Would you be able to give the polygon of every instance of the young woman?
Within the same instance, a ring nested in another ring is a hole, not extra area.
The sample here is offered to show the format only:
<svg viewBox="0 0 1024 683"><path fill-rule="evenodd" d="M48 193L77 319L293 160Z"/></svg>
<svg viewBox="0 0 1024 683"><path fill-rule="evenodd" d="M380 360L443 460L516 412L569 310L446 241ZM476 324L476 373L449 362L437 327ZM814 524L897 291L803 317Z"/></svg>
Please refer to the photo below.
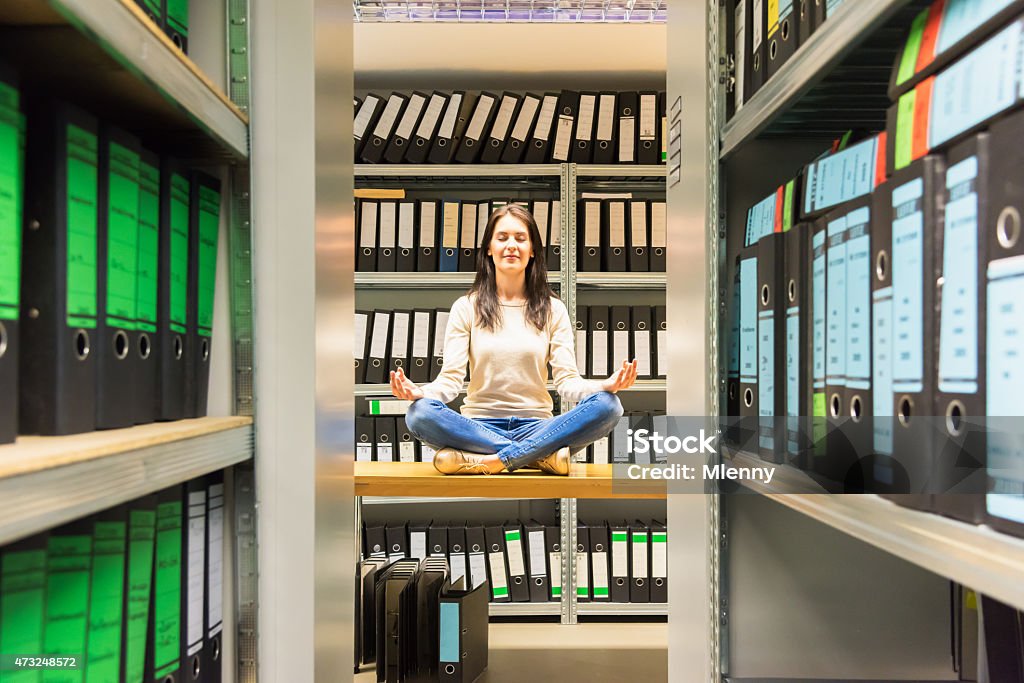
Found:
<svg viewBox="0 0 1024 683"><path fill-rule="evenodd" d="M423 441L443 447L434 458L434 467L444 474L491 474L532 465L551 474L568 475L571 454L610 432L623 412L616 392L630 387L637 377L637 361L623 361L619 369L605 381L584 380L578 373L574 350L574 337L566 308L548 286L545 256L534 251L542 243L535 220L526 209L512 204L495 210L489 218L478 254L478 269L472 289L452 305L446 332L443 369L436 380L419 388L400 370L390 373L391 390L397 398L414 401L405 416L409 431ZM552 400L546 389L549 364L557 391L565 401L578 403L570 412L552 418ZM470 382L461 415L445 405L459 395L469 366Z"/></svg>

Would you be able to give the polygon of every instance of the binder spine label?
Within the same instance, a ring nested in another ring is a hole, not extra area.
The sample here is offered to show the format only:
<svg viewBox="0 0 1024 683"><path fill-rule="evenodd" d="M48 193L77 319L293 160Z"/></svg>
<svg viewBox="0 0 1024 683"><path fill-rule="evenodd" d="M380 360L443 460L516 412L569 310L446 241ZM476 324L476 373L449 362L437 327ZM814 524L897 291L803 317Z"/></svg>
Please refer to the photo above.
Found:
<svg viewBox="0 0 1024 683"><path fill-rule="evenodd" d="M587 553L583 552L576 552L577 570L577 596L581 598L590 598L589 565L589 558Z"/></svg>
<svg viewBox="0 0 1024 683"><path fill-rule="evenodd" d="M847 220L847 273L846 314L847 318L846 361L847 387L865 390L870 388L870 371L871 349L870 324L871 302L870 297L871 277L869 222L871 209L864 207L849 213Z"/></svg>
<svg viewBox="0 0 1024 683"><path fill-rule="evenodd" d="M892 262L895 266L892 275L894 296L893 303L894 328L893 349L893 387L896 392L919 392L923 390L923 290L924 286L923 255L924 244L922 203L924 186L923 179L919 178L892 190L893 221L892 226Z"/></svg>
<svg viewBox="0 0 1024 683"><path fill-rule="evenodd" d="M978 236L978 197L975 185L978 173L978 157L972 156L949 168L946 175L946 186L949 196L945 209L942 274L943 279L940 330L938 385L940 391L950 393L976 393L978 389Z"/></svg>
<svg viewBox="0 0 1024 683"><path fill-rule="evenodd" d="M46 578L46 550L33 550L7 551L0 555L0 594L5 598L0 604L0 649L5 653L43 653L43 645Z"/></svg>
<svg viewBox="0 0 1024 683"><path fill-rule="evenodd" d="M941 54L948 50L999 12L1013 4L1014 0L976 0L972 2L959 0L946 0L936 45L936 54Z"/></svg>
<svg viewBox="0 0 1024 683"><path fill-rule="evenodd" d="M485 125L495 101L490 95L481 95L476 105L476 107L466 132L466 137L473 140L478 141L483 134L483 129Z"/></svg>
<svg viewBox="0 0 1024 683"><path fill-rule="evenodd" d="M181 625L181 590L182 504L180 500L159 504L156 513L156 548L154 576L154 670L156 678L161 679L179 668Z"/></svg>
<svg viewBox="0 0 1024 683"><path fill-rule="evenodd" d="M740 368L741 298L740 275L739 268L737 270L733 285L733 297L730 318L730 329L727 361L728 365L727 370L729 378L738 379L740 375Z"/></svg>
<svg viewBox="0 0 1024 683"><path fill-rule="evenodd" d="M667 207L665 202L652 202L651 207L651 244L652 248L665 248L667 244L667 237L666 214Z"/></svg>
<svg viewBox="0 0 1024 683"><path fill-rule="evenodd" d="M188 0L166 0L166 20L168 25L176 32L184 36L188 36L189 16L189 4Z"/></svg>
<svg viewBox="0 0 1024 683"><path fill-rule="evenodd" d="M774 394L775 390L774 361L775 356L774 341L775 322L771 310L758 312L758 385L759 401L758 408L760 417L769 417L774 415ZM761 447L771 448L774 442L769 436L767 440L761 436Z"/></svg>
<svg viewBox="0 0 1024 683"><path fill-rule="evenodd" d="M126 683L142 683L147 636L156 526L156 513L152 510L141 509L129 511L127 570L128 593L126 605L125 624L126 633L124 654Z"/></svg>
<svg viewBox="0 0 1024 683"><path fill-rule="evenodd" d="M379 248L385 248L394 249L396 245L396 214L397 204L390 202L383 202L380 207Z"/></svg>
<svg viewBox="0 0 1024 683"><path fill-rule="evenodd" d="M607 552L596 552L592 552L593 562L592 572L593 576L593 597L596 599L602 599L606 600L610 597L609 592L608 567L608 559Z"/></svg>
<svg viewBox="0 0 1024 683"><path fill-rule="evenodd" d="M822 229L813 235L812 242L813 257L812 262L812 349L813 377L815 391L824 391L826 372L826 274L825 242L826 231Z"/></svg>
<svg viewBox="0 0 1024 683"><path fill-rule="evenodd" d="M508 585L504 560L504 554L499 552L488 553L488 560L490 568L492 596L496 599L509 597Z"/></svg>
<svg viewBox="0 0 1024 683"><path fill-rule="evenodd" d="M572 139L574 120L572 116L559 115L557 124L556 135L551 159L564 161L568 159L568 154Z"/></svg>
<svg viewBox="0 0 1024 683"><path fill-rule="evenodd" d="M206 515L206 491L189 493L189 501L187 573L185 579L187 583L187 616L186 621L187 652L190 657L202 650L203 632L203 611L205 582L204 578Z"/></svg>
<svg viewBox="0 0 1024 683"><path fill-rule="evenodd" d="M19 315L20 289L19 276L21 264L21 209L23 198L22 162L20 150L19 94L17 89L0 81L0 319L16 320Z"/></svg>
<svg viewBox="0 0 1024 683"><path fill-rule="evenodd" d="M159 252L159 169L145 163L140 163L137 264L136 329L152 333L156 332Z"/></svg>
<svg viewBox="0 0 1024 683"><path fill-rule="evenodd" d="M219 224L220 192L208 187L200 187L199 194L199 252L198 256L199 266L198 291L197 333L208 338L212 335Z"/></svg>
<svg viewBox="0 0 1024 683"><path fill-rule="evenodd" d="M98 145L97 136L74 125L67 125L67 265L66 314L68 327L95 329L97 312L97 277L98 181L97 156Z"/></svg>
<svg viewBox="0 0 1024 683"><path fill-rule="evenodd" d="M508 552L509 573L513 576L526 575L521 536L521 532L517 531L506 531L505 535Z"/></svg>
<svg viewBox="0 0 1024 683"><path fill-rule="evenodd" d="M632 533L632 570L631 574L634 579L648 577L648 541L647 532L641 533Z"/></svg>
<svg viewBox="0 0 1024 683"><path fill-rule="evenodd" d="M741 311L740 316L740 373L742 382L753 384L757 382L757 275L757 258L749 258L740 262Z"/></svg>
<svg viewBox="0 0 1024 683"><path fill-rule="evenodd" d="M376 109L380 105L380 100L376 97L372 95L368 95L364 101L360 110L354 121L353 129L355 139L360 140L365 136L367 126L368 126Z"/></svg>
<svg viewBox="0 0 1024 683"><path fill-rule="evenodd" d="M135 328L136 312L138 244L139 230L138 220L139 204L139 154L116 143L109 144L108 235L106 322L107 326L131 329Z"/></svg>
<svg viewBox="0 0 1024 683"><path fill-rule="evenodd" d="M612 577L623 577L628 575L628 532L624 531L613 531L611 534L612 554L611 559Z"/></svg>
<svg viewBox="0 0 1024 683"><path fill-rule="evenodd" d="M897 85L904 83L914 77L924 29L930 10L926 8L917 15L912 23L910 32L902 54L897 74Z"/></svg>
<svg viewBox="0 0 1024 683"><path fill-rule="evenodd" d="M627 117L620 117L619 132L619 162L631 163L635 160L634 149L635 123L635 118L631 116Z"/></svg>
<svg viewBox="0 0 1024 683"><path fill-rule="evenodd" d="M93 537L89 535L61 535L49 537L48 545L46 605L46 621L44 637L44 654L57 655L85 652L88 626L89 595Z"/></svg>
<svg viewBox="0 0 1024 683"><path fill-rule="evenodd" d="M527 533L528 537L530 564L530 576L547 576L544 563L545 544L544 531L533 531Z"/></svg>
<svg viewBox="0 0 1024 683"><path fill-rule="evenodd" d="M441 138L446 138L450 139L453 135L463 97L463 93L454 93L449 100L448 107L442 120L441 126L438 135Z"/></svg>
<svg viewBox="0 0 1024 683"><path fill-rule="evenodd" d="M127 530L125 521L96 522L94 528L93 561L91 587L89 602L89 630L87 639L85 680L115 681L120 675L123 611L125 550Z"/></svg>
<svg viewBox="0 0 1024 683"><path fill-rule="evenodd" d="M795 181L791 180L785 185L783 199L782 232L789 232L793 224L793 217L794 213L793 206L795 185Z"/></svg>
<svg viewBox="0 0 1024 683"><path fill-rule="evenodd" d="M873 326L872 361L873 441L875 452L882 454L893 454L893 427L892 423L893 401L892 375L893 327L893 288L890 286L873 292ZM879 419L887 415L889 419Z"/></svg>
<svg viewBox="0 0 1024 683"><path fill-rule="evenodd" d="M667 532L651 532L651 578L668 578L667 569Z"/></svg>
<svg viewBox="0 0 1024 683"><path fill-rule="evenodd" d="M642 140L654 140L656 136L657 102L657 95L640 95L640 123L639 138Z"/></svg>
<svg viewBox="0 0 1024 683"><path fill-rule="evenodd" d="M551 586L550 590L552 598L560 598L562 591L562 575L561 552L551 552L549 555L550 579Z"/></svg>
<svg viewBox="0 0 1024 683"><path fill-rule="evenodd" d="M792 440L800 431L799 417L808 417L800 413L800 398L802 394L800 383L801 358L800 339L800 320L801 312L798 306L787 308L786 329L786 391L785 398L787 422L787 430L789 434L789 450L796 453L799 449L799 445Z"/></svg>
<svg viewBox="0 0 1024 683"><path fill-rule="evenodd" d="M650 346L650 334L648 330L642 331L634 331L633 335L634 349L633 357L637 360L637 365L638 375L643 376L648 376L652 374Z"/></svg>
<svg viewBox="0 0 1024 683"><path fill-rule="evenodd" d="M542 104L540 113L534 130L533 137L539 139L546 140L548 136L554 117L557 107L557 96L545 96Z"/></svg>
<svg viewBox="0 0 1024 683"><path fill-rule="evenodd" d="M529 128L540 105L540 101L537 97L525 96L524 100L516 123L512 130L511 137L520 141L526 141L529 132Z"/></svg>
<svg viewBox="0 0 1024 683"><path fill-rule="evenodd" d="M441 601L439 608L439 662L460 664L460 615L458 603Z"/></svg>
<svg viewBox="0 0 1024 683"><path fill-rule="evenodd" d="M764 16L762 12L762 4L763 0L753 0L752 20L753 26L752 42L753 50L756 51L762 44L764 37Z"/></svg>
<svg viewBox="0 0 1024 683"><path fill-rule="evenodd" d="M399 205L399 226L397 242L399 248L412 250L415 246L414 237L415 205L410 202L404 202Z"/></svg>
<svg viewBox="0 0 1024 683"><path fill-rule="evenodd" d="M508 132L517 103L516 98L509 96L504 96L495 119L490 136L499 140L504 140L507 136Z"/></svg>
<svg viewBox="0 0 1024 683"><path fill-rule="evenodd" d="M423 106L426 101L424 97L420 95L413 94L410 99L405 112L395 132L396 136L407 140L411 137L413 129L416 123Z"/></svg>
<svg viewBox="0 0 1024 683"><path fill-rule="evenodd" d="M826 375L827 383L842 386L846 384L846 320L847 308L846 293L847 287L845 230L848 218L844 216L828 224L827 273L827 289L826 296L828 311L826 319L827 336L826 345Z"/></svg>
<svg viewBox="0 0 1024 683"><path fill-rule="evenodd" d="M819 160L814 168L813 181L813 205L809 210L820 211L872 192L874 188L876 157L878 150L878 138L874 137Z"/></svg>
<svg viewBox="0 0 1024 683"><path fill-rule="evenodd" d="M552 222L549 239L549 246L560 246L562 243L562 236L561 223L562 219L561 210L561 202L558 200L553 200L551 204L551 220Z"/></svg>
<svg viewBox="0 0 1024 683"><path fill-rule="evenodd" d="M208 581L209 591L207 597L208 627L208 633L211 638L222 631L223 585L223 563L224 495L224 484L217 484L209 488L208 530L207 547L209 572Z"/></svg>
<svg viewBox="0 0 1024 683"><path fill-rule="evenodd" d="M744 100L746 48L745 41L747 28L746 21L746 0L740 0L736 2L735 13L735 34L734 47L735 53L734 57L735 63L735 87L734 91L735 103L735 110L739 111L743 106Z"/></svg>
<svg viewBox="0 0 1024 683"><path fill-rule="evenodd" d="M387 140L390 136L394 127L400 111L404 103L404 99L399 96L391 96L373 132L373 136Z"/></svg>
<svg viewBox="0 0 1024 683"><path fill-rule="evenodd" d="M613 136L615 109L616 99L614 95L601 95L599 99L598 114L598 124L596 134L596 139L600 141L611 141Z"/></svg>
<svg viewBox="0 0 1024 683"><path fill-rule="evenodd" d="M187 329L189 237L189 202L190 184L188 180L175 173L171 178L170 217L170 302L169 309L171 330L180 334L185 334Z"/></svg>
<svg viewBox="0 0 1024 683"><path fill-rule="evenodd" d="M427 106L425 114L420 122L416 132L417 137L429 140L433 135L439 119L441 116L446 101L443 96L435 94L431 98Z"/></svg>
<svg viewBox="0 0 1024 683"><path fill-rule="evenodd" d="M413 357L422 358L426 358L428 354L429 336L428 336L430 317L429 311L414 312Z"/></svg>

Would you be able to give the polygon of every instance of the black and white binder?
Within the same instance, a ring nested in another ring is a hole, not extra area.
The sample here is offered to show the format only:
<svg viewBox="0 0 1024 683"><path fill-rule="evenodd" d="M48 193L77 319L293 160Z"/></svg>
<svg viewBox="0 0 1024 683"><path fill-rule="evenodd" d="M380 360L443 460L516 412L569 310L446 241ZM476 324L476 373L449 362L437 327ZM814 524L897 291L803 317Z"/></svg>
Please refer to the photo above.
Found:
<svg viewBox="0 0 1024 683"><path fill-rule="evenodd" d="M503 526L499 525L485 527L485 538L492 602L511 602L509 586L506 543Z"/></svg>
<svg viewBox="0 0 1024 683"><path fill-rule="evenodd" d="M604 522L597 524L587 524L590 546L591 584L592 597L594 601L610 602L609 556L610 539L608 526Z"/></svg>
<svg viewBox="0 0 1024 683"><path fill-rule="evenodd" d="M638 164L651 165L660 164L660 150L657 144L658 140L657 129L658 125L657 108L658 92L640 92L639 97L639 122L637 160Z"/></svg>
<svg viewBox="0 0 1024 683"><path fill-rule="evenodd" d="M551 152L551 163L569 163L572 145L576 119L578 115L580 101L578 92L563 90L559 96L555 123L554 140Z"/></svg>
<svg viewBox="0 0 1024 683"><path fill-rule="evenodd" d="M400 462L417 462L417 443L415 438L408 429L404 416L396 416L396 446L398 450L398 456L397 460Z"/></svg>
<svg viewBox="0 0 1024 683"><path fill-rule="evenodd" d="M443 201L442 206L440 246L438 256L439 264L439 272L459 272L459 253L460 239L459 235L460 215L460 203L456 201Z"/></svg>
<svg viewBox="0 0 1024 683"><path fill-rule="evenodd" d="M392 135L407 101L406 97L398 93L392 93L387 102L380 117L372 129L369 139L362 149L361 159L368 163L380 163L383 159L387 144Z"/></svg>
<svg viewBox="0 0 1024 683"><path fill-rule="evenodd" d="M626 200L606 200L604 204L605 212L602 235L602 270L606 272L625 272L627 263L626 248L626 239L627 231Z"/></svg>
<svg viewBox="0 0 1024 683"><path fill-rule="evenodd" d="M668 124L667 95L667 91L661 91L658 96L658 116L659 124L657 129L659 156L659 163L663 164L667 163L669 137Z"/></svg>
<svg viewBox="0 0 1024 683"><path fill-rule="evenodd" d="M477 215L478 207L476 203L469 201L463 201L460 206L461 218L459 232L458 272L476 272L476 261L477 241L476 237L477 229Z"/></svg>
<svg viewBox="0 0 1024 683"><path fill-rule="evenodd" d="M634 92L623 92L618 95L617 115L618 119L618 148L617 163L628 164L637 164L636 146L638 107L638 94Z"/></svg>
<svg viewBox="0 0 1024 683"><path fill-rule="evenodd" d="M408 525L409 548L408 555L410 559L424 560L429 556L427 544L430 527L430 522L416 522L410 521ZM400 444L401 442L401 424L399 428L400 434Z"/></svg>
<svg viewBox="0 0 1024 683"><path fill-rule="evenodd" d="M545 548L548 558L550 592L549 593L549 601L557 601L561 600L562 586L562 552L560 542L562 533L558 525L553 526L545 526L544 530Z"/></svg>
<svg viewBox="0 0 1024 683"><path fill-rule="evenodd" d="M502 152L500 160L503 163L519 163L523 158L527 149L531 130L536 120L540 110L541 98L532 94L526 94L523 99L510 134L509 139Z"/></svg>
<svg viewBox="0 0 1024 683"><path fill-rule="evenodd" d="M386 365L390 328L391 315L388 311L375 310L373 314L373 319L370 337L370 347L366 367L365 382L371 384L384 384L388 378Z"/></svg>
<svg viewBox="0 0 1024 683"><path fill-rule="evenodd" d="M650 526L650 602L655 603L667 603L668 591L668 545L666 525L663 521L653 520Z"/></svg>
<svg viewBox="0 0 1024 683"><path fill-rule="evenodd" d="M421 200L418 204L418 223L416 271L421 272L436 272L438 268L437 212L438 208L438 202L430 200Z"/></svg>
<svg viewBox="0 0 1024 683"><path fill-rule="evenodd" d="M448 529L445 525L431 523L428 530L427 543L427 555L430 557L438 557L447 558L448 552Z"/></svg>
<svg viewBox="0 0 1024 683"><path fill-rule="evenodd" d="M431 163L443 164L449 162L453 154L455 130L467 95L461 91L455 91L449 98L435 138L430 146L427 159Z"/></svg>
<svg viewBox="0 0 1024 683"><path fill-rule="evenodd" d="M355 418L355 444L356 450L355 457L356 461L363 462L368 462L373 460L373 445L374 441L373 422L373 418L364 416L359 416Z"/></svg>
<svg viewBox="0 0 1024 683"><path fill-rule="evenodd" d="M581 92L579 102L579 109L571 155L571 162L579 164L590 164L593 158L593 151L594 127L597 111L598 94L591 92Z"/></svg>
<svg viewBox="0 0 1024 683"><path fill-rule="evenodd" d="M766 60L765 56L767 8L764 0L752 0L751 5L750 23L751 31L751 48L748 56L750 60L750 77L747 94L747 100L760 89L765 80L766 68Z"/></svg>
<svg viewBox="0 0 1024 683"><path fill-rule="evenodd" d="M576 358L578 371L581 377L589 377L588 357L588 307L584 306L577 306L576 312L575 331Z"/></svg>
<svg viewBox="0 0 1024 683"><path fill-rule="evenodd" d="M361 159L361 152L371 136L374 128L384 109L384 101L375 94L368 94L362 102L354 119L354 153L356 160Z"/></svg>
<svg viewBox="0 0 1024 683"><path fill-rule="evenodd" d="M630 226L629 233L628 270L632 272L645 272L650 270L648 213L648 202L644 200L629 200L629 222Z"/></svg>
<svg viewBox="0 0 1024 683"><path fill-rule="evenodd" d="M371 313L366 311L357 311L355 312L354 349L354 361L355 375L354 382L357 384L365 383L365 375L368 343L369 339L370 321Z"/></svg>
<svg viewBox="0 0 1024 683"><path fill-rule="evenodd" d="M647 526L641 522L637 521L630 528L631 564L630 602L639 603L645 603L650 602L649 563L649 531Z"/></svg>
<svg viewBox="0 0 1024 683"><path fill-rule="evenodd" d="M430 379L432 381L436 379L440 372L443 366L444 345L450 311L446 309L437 309L435 317L432 351L432 359Z"/></svg>
<svg viewBox="0 0 1024 683"><path fill-rule="evenodd" d="M548 200L537 200L532 203L531 212L536 222L541 240L541 246L539 250L535 248L536 258L542 258L550 270L550 263L548 263L548 246L550 242L551 218L551 202Z"/></svg>
<svg viewBox="0 0 1024 683"><path fill-rule="evenodd" d="M410 380L418 384L430 382L430 368L431 364L430 347L433 335L433 327L435 316L433 311L421 309L416 309L412 313L411 354L406 372Z"/></svg>
<svg viewBox="0 0 1024 683"><path fill-rule="evenodd" d="M617 95L612 92L603 92L598 96L597 118L593 149L593 164L610 164L615 163L617 149L615 144L616 140L615 133L617 113L616 106Z"/></svg>
<svg viewBox="0 0 1024 683"><path fill-rule="evenodd" d="M609 307L603 305L589 306L590 349L589 353L590 361L590 368L589 377L597 379L602 379L609 376L609 349L610 345L609 326Z"/></svg>
<svg viewBox="0 0 1024 683"><path fill-rule="evenodd" d="M383 156L384 161L393 164L401 163L409 149L414 130L423 115L425 106L427 102L427 95L420 92L414 92L409 98L405 108L390 140L387 144Z"/></svg>
<svg viewBox="0 0 1024 683"><path fill-rule="evenodd" d="M562 234L561 209L561 200L552 200L550 212L550 226L546 249L547 267L549 272L560 272L561 268Z"/></svg>
<svg viewBox="0 0 1024 683"><path fill-rule="evenodd" d="M491 202L487 201L478 202L477 211L477 226L475 242L477 246L477 251L479 251L481 242L486 231L486 227L489 221L492 210ZM475 264L477 259L474 259L474 272L476 269ZM486 254L486 247L484 251Z"/></svg>
<svg viewBox="0 0 1024 683"><path fill-rule="evenodd" d="M388 371L396 371L401 369L408 375L409 344L411 328L411 311L405 310L393 310L391 314L391 334L390 351L388 359Z"/></svg>
<svg viewBox="0 0 1024 683"><path fill-rule="evenodd" d="M521 100L520 96L507 92L502 95L501 101L480 156L480 163L495 164L500 162L503 150L507 143L513 120Z"/></svg>
<svg viewBox="0 0 1024 683"><path fill-rule="evenodd" d="M379 204L379 219L376 272L395 272L397 264L396 244L397 230L397 202L393 200L381 200Z"/></svg>
<svg viewBox="0 0 1024 683"><path fill-rule="evenodd" d="M576 596L579 602L591 602L590 575L590 547L589 528L581 522L577 525L576 568L577 590Z"/></svg>
<svg viewBox="0 0 1024 683"><path fill-rule="evenodd" d="M610 326L612 334L612 350L611 361L613 370L617 370L623 360L631 360L630 347L631 330L630 325L630 306L612 306Z"/></svg>
<svg viewBox="0 0 1024 683"><path fill-rule="evenodd" d="M416 259L417 253L415 235L416 203L412 201L400 201L398 205L398 220L396 266L396 272L416 272Z"/></svg>
<svg viewBox="0 0 1024 683"><path fill-rule="evenodd" d="M205 640L202 658L203 682L218 683L222 680L222 643L224 588L224 510L225 504L224 475L222 471L207 475L207 508L205 586L206 603L204 617Z"/></svg>
<svg viewBox="0 0 1024 683"><path fill-rule="evenodd" d="M385 529L385 537L387 545L387 556L389 561L394 562L408 557L407 536L407 527L405 523L397 524L392 524L388 523Z"/></svg>
<svg viewBox="0 0 1024 683"><path fill-rule="evenodd" d="M468 578L467 585L474 588L484 584L487 580L487 558L484 526L474 525L466 527L466 551L468 558Z"/></svg>
<svg viewBox="0 0 1024 683"><path fill-rule="evenodd" d="M467 572L467 532L466 523L449 525L447 530L448 558L452 583L460 580L469 581L469 576Z"/></svg>
<svg viewBox="0 0 1024 683"><path fill-rule="evenodd" d="M610 599L614 603L630 603L630 567L629 563L630 551L629 526L624 520L609 524L611 555Z"/></svg>
<svg viewBox="0 0 1024 683"><path fill-rule="evenodd" d="M601 272L602 224L602 200L589 199L580 201L578 215L583 217L583 229L580 233L582 240L578 254L578 268L580 272Z"/></svg>
<svg viewBox="0 0 1024 683"><path fill-rule="evenodd" d="M373 418L374 430L375 460L382 462L394 462L396 459L395 447L396 431L395 417L378 416Z"/></svg>
<svg viewBox="0 0 1024 683"><path fill-rule="evenodd" d="M205 477L189 481L185 486L185 502L182 533L182 558L185 564L181 588L182 619L181 626L181 671L186 672L184 680L199 681L206 680L202 660L202 653L204 645L204 629L205 585L207 494Z"/></svg>
<svg viewBox="0 0 1024 683"><path fill-rule="evenodd" d="M378 214L379 202L362 199L359 203L359 249L357 255L356 272L376 272L376 264Z"/></svg>
<svg viewBox="0 0 1024 683"><path fill-rule="evenodd" d="M497 111L498 99L496 95L486 92L482 92L476 102L475 107L456 150L455 161L459 163L476 163L480 156L483 146L485 133L489 129Z"/></svg>
<svg viewBox="0 0 1024 683"><path fill-rule="evenodd" d="M654 376L657 379L665 379L668 366L668 354L666 312L666 306L654 306L655 355Z"/></svg>
<svg viewBox="0 0 1024 683"><path fill-rule="evenodd" d="M504 527L504 534L509 572L509 588L511 600L515 602L530 602L530 595L529 574L526 564L526 554L523 541L523 532L521 524L517 521L506 521Z"/></svg>
<svg viewBox="0 0 1024 683"><path fill-rule="evenodd" d="M558 94L546 93L543 98L538 117L531 136L525 156L524 163L531 164L542 164L547 162L549 158L549 148L551 144L552 130L558 108Z"/></svg>
<svg viewBox="0 0 1024 683"><path fill-rule="evenodd" d="M653 379L653 352L651 310L651 306L633 306L630 311L631 319L633 359L637 360L637 379Z"/></svg>
<svg viewBox="0 0 1024 683"><path fill-rule="evenodd" d="M364 557L370 557L387 558L386 529L386 525L382 522L379 523L365 524L364 529L365 540L364 553Z"/></svg>
<svg viewBox="0 0 1024 683"><path fill-rule="evenodd" d="M667 220L666 212L667 206L665 201L653 201L650 205L650 272L666 272Z"/></svg>
<svg viewBox="0 0 1024 683"><path fill-rule="evenodd" d="M414 164L421 164L426 161L431 148L431 143L440 126L443 114L449 99L445 94L435 91L431 96L425 107L424 112L416 128L414 135L405 152L405 161Z"/></svg>
<svg viewBox="0 0 1024 683"><path fill-rule="evenodd" d="M549 598L549 581L548 558L545 541L545 526L537 521L532 519L525 523L526 544L529 570L529 602L546 602Z"/></svg>

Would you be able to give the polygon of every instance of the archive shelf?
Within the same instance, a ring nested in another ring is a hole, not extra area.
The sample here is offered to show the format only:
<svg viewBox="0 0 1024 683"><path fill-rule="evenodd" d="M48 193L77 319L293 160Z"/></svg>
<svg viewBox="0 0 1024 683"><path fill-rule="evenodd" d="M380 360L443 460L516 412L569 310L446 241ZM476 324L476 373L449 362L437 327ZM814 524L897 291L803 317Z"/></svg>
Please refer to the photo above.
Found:
<svg viewBox="0 0 1024 683"><path fill-rule="evenodd" d="M132 0L25 0L0 7L0 27L5 35L0 52L27 80L80 102L94 113L116 123L132 123L128 127L141 136L144 142L173 143L176 155L186 160L237 161L249 158L249 117L152 23Z"/></svg>
<svg viewBox="0 0 1024 683"><path fill-rule="evenodd" d="M391 398L390 384L358 384L354 386L354 395L358 397L378 397ZM631 388L619 393L644 392L664 392L667 386L666 381L662 379L656 379L652 380L638 380ZM553 383L549 382L546 386L548 391L555 391L555 387ZM464 385L461 393L465 393L466 389Z"/></svg>
<svg viewBox="0 0 1024 683"><path fill-rule="evenodd" d="M577 288L603 288L649 290L665 290L667 281L667 274L663 272L625 272L621 273L599 272L577 272L576 277Z"/></svg>
<svg viewBox="0 0 1024 683"><path fill-rule="evenodd" d="M380 497L375 496L362 498L362 505L381 505L404 504L437 504L471 502L476 503L485 502L504 501L507 499L495 498L473 497L428 497L384 496Z"/></svg>
<svg viewBox="0 0 1024 683"><path fill-rule="evenodd" d="M470 287L475 279L475 272L438 272L434 273L418 272L356 272L355 277L355 286L360 289L379 288L402 289L430 289ZM559 272L548 272L548 283L555 284L560 282Z"/></svg>
<svg viewBox="0 0 1024 683"><path fill-rule="evenodd" d="M560 604L557 602L535 603L489 603L489 616L511 616L524 617L547 616L558 616L560 613Z"/></svg>
<svg viewBox="0 0 1024 683"><path fill-rule="evenodd" d="M647 616L668 617L668 606L664 603L615 603L581 602L577 608L577 615L582 616Z"/></svg>
<svg viewBox="0 0 1024 683"><path fill-rule="evenodd" d="M61 437L20 437L15 444L0 446L0 545L142 496L251 459L253 452L252 419L247 417L209 417Z"/></svg>

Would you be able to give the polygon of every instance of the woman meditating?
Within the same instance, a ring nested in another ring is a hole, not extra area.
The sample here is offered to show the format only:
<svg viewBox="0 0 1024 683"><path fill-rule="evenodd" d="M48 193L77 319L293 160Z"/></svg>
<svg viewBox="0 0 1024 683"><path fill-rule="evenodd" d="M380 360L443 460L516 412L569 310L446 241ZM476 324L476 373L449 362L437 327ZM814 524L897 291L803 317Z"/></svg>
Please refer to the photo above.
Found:
<svg viewBox="0 0 1024 683"><path fill-rule="evenodd" d="M565 306L548 286L545 258L534 253L542 240L531 212L515 204L494 210L487 224L478 253L476 278L468 294L458 299L451 308L445 339L443 367L437 379L421 387L409 380L401 369L390 373L391 392L398 398L413 401L405 417L409 431L420 440L440 447L433 461L436 469L445 474L491 474L531 466L553 474L568 475L571 454L611 432L623 410L615 392L631 387L637 376L637 362L624 360L618 370L603 382L581 379L576 364L573 332ZM553 402L546 389L549 364L555 387L563 401L578 403L570 412L552 417ZM461 414L445 405L460 394L468 368L471 378Z"/></svg>

